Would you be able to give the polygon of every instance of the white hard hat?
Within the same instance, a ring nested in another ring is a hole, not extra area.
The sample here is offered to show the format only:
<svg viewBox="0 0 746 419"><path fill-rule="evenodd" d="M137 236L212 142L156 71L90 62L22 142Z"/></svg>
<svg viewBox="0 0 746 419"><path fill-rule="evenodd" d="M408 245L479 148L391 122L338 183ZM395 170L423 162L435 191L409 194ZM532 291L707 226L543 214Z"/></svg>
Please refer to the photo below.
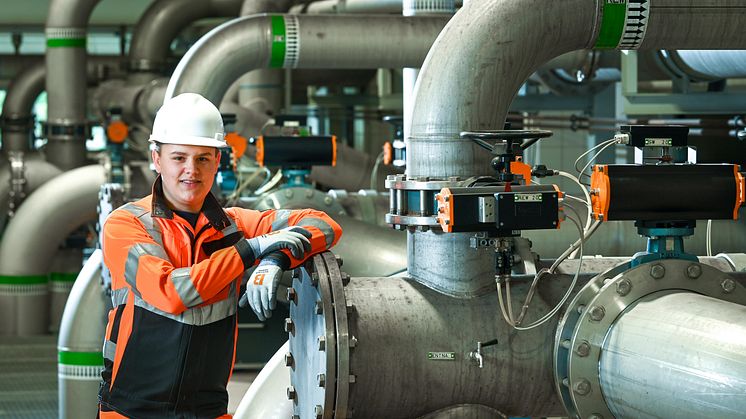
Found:
<svg viewBox="0 0 746 419"><path fill-rule="evenodd" d="M149 141L167 144L191 145L222 148L227 146L224 136L224 126L220 112L215 105L197 93L184 93L165 100L163 105L158 111L156 115Z"/></svg>

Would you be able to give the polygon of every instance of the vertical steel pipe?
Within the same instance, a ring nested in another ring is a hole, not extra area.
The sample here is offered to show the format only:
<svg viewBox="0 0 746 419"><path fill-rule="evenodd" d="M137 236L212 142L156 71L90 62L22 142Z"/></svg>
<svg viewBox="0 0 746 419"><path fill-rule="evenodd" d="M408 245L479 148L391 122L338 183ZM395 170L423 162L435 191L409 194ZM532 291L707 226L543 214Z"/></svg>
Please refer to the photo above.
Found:
<svg viewBox="0 0 746 419"><path fill-rule="evenodd" d="M46 66L56 70L46 72L46 87L48 95L48 114L47 123L48 127L46 152L50 162L63 169L69 169L81 166L85 163L86 157L85 143L87 126L86 115L86 53L88 19L99 0L54 0L50 2L45 30L46 36Z"/></svg>
<svg viewBox="0 0 746 419"><path fill-rule="evenodd" d="M101 380L100 372L103 367L102 349L108 311L111 307L110 301L106 296L101 285L101 271L103 260L101 249L97 249L89 258L78 275L64 309L58 340L58 373L59 419L94 418L97 413L97 393Z"/></svg>

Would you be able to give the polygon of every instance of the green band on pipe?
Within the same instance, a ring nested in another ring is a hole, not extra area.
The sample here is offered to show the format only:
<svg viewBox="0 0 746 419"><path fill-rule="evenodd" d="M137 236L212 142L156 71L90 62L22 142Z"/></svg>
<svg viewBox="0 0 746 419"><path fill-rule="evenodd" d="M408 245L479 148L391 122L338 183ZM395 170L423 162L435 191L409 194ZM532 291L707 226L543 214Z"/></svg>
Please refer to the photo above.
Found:
<svg viewBox="0 0 746 419"><path fill-rule="evenodd" d="M284 65L286 49L286 28L284 18L283 16L271 16L272 36L270 68L282 68Z"/></svg>
<svg viewBox="0 0 746 419"><path fill-rule="evenodd" d="M43 284L48 282L48 279L46 275L37 275L15 276L6 276L0 275L0 284L11 285L26 285Z"/></svg>
<svg viewBox="0 0 746 419"><path fill-rule="evenodd" d="M54 272L50 274L50 281L57 282L73 282L77 279L78 273L68 273Z"/></svg>
<svg viewBox="0 0 746 419"><path fill-rule="evenodd" d="M85 48L87 43L86 38L51 38L47 40L47 47L52 48L62 47L66 47Z"/></svg>
<svg viewBox="0 0 746 419"><path fill-rule="evenodd" d="M74 352L60 351L58 354L58 360L59 364L68 365L93 366L103 366L103 357L101 353L97 352Z"/></svg>
<svg viewBox="0 0 746 419"><path fill-rule="evenodd" d="M601 49L615 49L619 44L624 31L625 21L627 13L627 0L622 0L621 4L619 0L605 0L602 15L602 19L600 31L594 48Z"/></svg>

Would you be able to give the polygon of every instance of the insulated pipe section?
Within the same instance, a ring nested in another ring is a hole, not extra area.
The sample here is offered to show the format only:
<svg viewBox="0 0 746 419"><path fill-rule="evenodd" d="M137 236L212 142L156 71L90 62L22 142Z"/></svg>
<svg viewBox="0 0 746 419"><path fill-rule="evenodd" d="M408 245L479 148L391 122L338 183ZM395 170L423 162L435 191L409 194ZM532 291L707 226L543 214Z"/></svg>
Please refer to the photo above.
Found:
<svg viewBox="0 0 746 419"><path fill-rule="evenodd" d="M613 324L605 341L600 362L600 380L605 401L616 418L663 418L746 417L746 340L746 307L691 292L654 293L634 304Z"/></svg>
<svg viewBox="0 0 746 419"><path fill-rule="evenodd" d="M234 17L239 15L244 0L160 0L152 3L144 13L134 30L130 48L129 61L129 68L133 71L158 72L165 70L166 66L166 61L170 54L170 45L173 40L185 27L201 18L220 17Z"/></svg>
<svg viewBox="0 0 746 419"><path fill-rule="evenodd" d="M674 52L674 56L678 56L683 65L682 69L688 73L692 72L695 77L713 80L732 78L739 78L746 77L746 51L742 50L710 51L706 50L683 50Z"/></svg>
<svg viewBox="0 0 746 419"><path fill-rule="evenodd" d="M10 324L10 329L0 330L0 334L10 334L29 335L46 333L48 328L48 294L47 275L59 243L74 230L85 223L96 219L97 196L100 186L106 181L103 166L91 165L68 171L43 185L26 199L6 228L3 241L0 245L0 283L9 284L10 289L2 295L12 299L12 304L0 304L4 309L13 311L4 313L6 324Z"/></svg>
<svg viewBox="0 0 746 419"><path fill-rule="evenodd" d="M59 419L91 418L96 417L98 401L97 394L101 379L100 373L103 366L103 359L101 349L105 334L107 313L111 306L110 300L106 296L101 285L101 270L103 262L102 250L96 249L86 262L76 279L64 309L58 341L58 375Z"/></svg>
<svg viewBox="0 0 746 419"><path fill-rule="evenodd" d="M746 5L735 5L733 0L665 0L633 2L574 0L548 2L544 0L488 0L469 2L450 20L429 52L417 82L411 136L407 138L407 174L411 177L426 176L440 178L455 176L467 177L489 173L491 155L471 142L458 138L461 131L490 130L502 128L511 102L525 80L543 64L555 57L574 50L595 48L618 49L737 49L746 44L746 31L742 30L742 17L746 10ZM464 261L457 259L452 249L469 247L469 234L458 234L444 238L428 233L410 232L409 274L418 278L430 275L451 283L470 282L465 292L475 292L488 286L492 280L493 257L486 255ZM457 272L453 267L457 260L460 266Z"/></svg>
<svg viewBox="0 0 746 419"><path fill-rule="evenodd" d="M85 143L87 130L86 113L86 60L87 26L89 17L98 0L51 0L45 29L46 37L46 67L56 69L46 73L46 81L48 106L46 155L50 162L65 170L81 166L85 163L86 157Z"/></svg>
<svg viewBox="0 0 746 419"><path fill-rule="evenodd" d="M177 67L169 83L165 98L170 98L184 92L198 92L214 103L220 103L229 86L239 77L248 71L259 68L323 68L350 69L420 67L425 54L448 19L441 17L429 17L409 18L396 16L327 16L260 15L241 18L226 23L216 28L200 39L184 56Z"/></svg>
<svg viewBox="0 0 746 419"><path fill-rule="evenodd" d="M2 149L5 155L10 151L21 151L25 152L31 149L31 145L34 122L32 109L35 101L39 94L44 90L46 77L46 66L44 61L39 61L21 72L11 83L8 87L2 110Z"/></svg>

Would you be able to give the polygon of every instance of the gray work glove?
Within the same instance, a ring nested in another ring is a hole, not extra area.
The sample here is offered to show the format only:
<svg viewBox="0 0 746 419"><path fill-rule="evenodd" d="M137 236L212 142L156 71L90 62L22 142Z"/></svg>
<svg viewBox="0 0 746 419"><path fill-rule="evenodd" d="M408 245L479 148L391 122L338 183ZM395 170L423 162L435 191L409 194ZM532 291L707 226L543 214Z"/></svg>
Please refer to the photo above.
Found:
<svg viewBox="0 0 746 419"><path fill-rule="evenodd" d="M302 227L295 226L291 226L256 237L250 239L246 239L254 254L254 259L261 259L268 254L283 249L288 249L293 257L297 259L302 259L311 249L310 239L312 236L310 232Z"/></svg>
<svg viewBox="0 0 746 419"><path fill-rule="evenodd" d="M272 311L276 306L276 296L279 283L283 273L289 266L289 260L287 256L278 252L269 255L261 261L250 277L246 285L246 291L239 301L239 307L245 307L248 303L260 321L264 321L272 315Z"/></svg>

